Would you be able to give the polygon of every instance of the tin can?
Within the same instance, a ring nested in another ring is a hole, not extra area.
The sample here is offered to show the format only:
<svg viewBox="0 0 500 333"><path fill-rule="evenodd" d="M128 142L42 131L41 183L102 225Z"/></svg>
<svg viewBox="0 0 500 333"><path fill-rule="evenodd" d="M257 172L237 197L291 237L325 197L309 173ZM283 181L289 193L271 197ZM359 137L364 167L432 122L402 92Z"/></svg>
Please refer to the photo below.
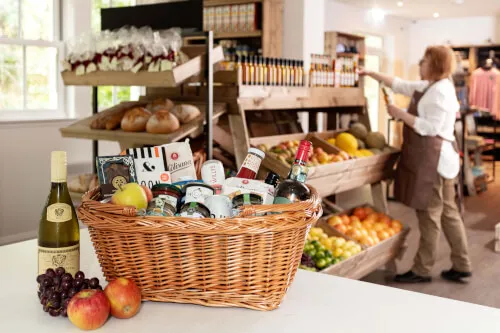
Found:
<svg viewBox="0 0 500 333"><path fill-rule="evenodd" d="M216 160L208 160L203 163L201 170L201 177L204 183L212 186L215 190L216 195L221 193L222 185L225 179L225 173L223 165L220 161Z"/></svg>

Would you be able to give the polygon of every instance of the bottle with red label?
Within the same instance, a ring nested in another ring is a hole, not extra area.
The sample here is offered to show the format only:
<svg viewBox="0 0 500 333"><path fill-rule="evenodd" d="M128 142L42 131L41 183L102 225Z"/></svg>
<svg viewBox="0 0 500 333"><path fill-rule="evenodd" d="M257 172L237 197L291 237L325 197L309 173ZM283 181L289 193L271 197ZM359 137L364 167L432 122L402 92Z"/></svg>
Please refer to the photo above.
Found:
<svg viewBox="0 0 500 333"><path fill-rule="evenodd" d="M256 177L262 161L265 157L265 153L257 148L249 148L248 153L239 170L236 176L238 178L255 179Z"/></svg>
<svg viewBox="0 0 500 333"><path fill-rule="evenodd" d="M310 190L305 184L308 172L308 168L306 165L308 161L309 154L312 149L312 143L306 140L302 140L299 145L296 156L287 179L280 183L276 189L275 194L274 204L278 204L289 203L307 200L310 196Z"/></svg>

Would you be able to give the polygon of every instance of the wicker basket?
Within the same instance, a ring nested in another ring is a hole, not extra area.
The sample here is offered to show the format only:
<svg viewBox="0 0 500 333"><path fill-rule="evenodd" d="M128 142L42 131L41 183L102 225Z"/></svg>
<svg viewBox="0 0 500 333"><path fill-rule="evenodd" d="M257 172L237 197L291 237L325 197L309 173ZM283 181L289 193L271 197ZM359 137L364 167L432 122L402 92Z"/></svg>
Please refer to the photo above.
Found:
<svg viewBox="0 0 500 333"><path fill-rule="evenodd" d="M293 280L300 261L308 228L322 215L319 195L312 187L312 197L307 201L292 204L274 205L246 206L240 217L224 219L196 219L177 217L138 217L134 208L102 203L94 200L100 193L97 188L86 193L79 211L79 219L88 226L93 244L105 277L108 281L120 276L133 279L141 288L144 300L185 303L222 307L233 306L261 310L271 310L278 307ZM256 214L278 211L283 213L263 216L252 216Z"/></svg>

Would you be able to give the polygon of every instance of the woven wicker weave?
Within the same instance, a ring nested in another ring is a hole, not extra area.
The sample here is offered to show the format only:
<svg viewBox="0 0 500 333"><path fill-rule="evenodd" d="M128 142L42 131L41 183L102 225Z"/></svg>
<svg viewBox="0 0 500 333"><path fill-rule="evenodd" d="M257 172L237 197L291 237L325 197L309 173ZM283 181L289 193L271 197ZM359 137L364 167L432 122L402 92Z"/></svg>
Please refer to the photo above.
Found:
<svg viewBox="0 0 500 333"><path fill-rule="evenodd" d="M144 300L198 304L209 306L232 306L263 310L271 310L278 307L294 278L301 257L307 230L322 214L319 195L312 187L312 197L307 201L292 204L276 205L246 206L240 217L227 219L196 219L177 217L145 217L135 216L135 208L106 204L93 200L100 192L96 188L84 195L78 216L89 228L90 235L105 277L108 281L120 276L133 279L141 288ZM259 217L252 215L277 211L283 212Z"/></svg>

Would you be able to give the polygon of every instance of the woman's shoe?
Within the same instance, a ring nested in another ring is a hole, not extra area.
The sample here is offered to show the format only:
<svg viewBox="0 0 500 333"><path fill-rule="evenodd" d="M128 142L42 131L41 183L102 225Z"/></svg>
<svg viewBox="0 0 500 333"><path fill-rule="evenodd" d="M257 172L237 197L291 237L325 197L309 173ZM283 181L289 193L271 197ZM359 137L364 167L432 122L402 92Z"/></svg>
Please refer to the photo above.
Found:
<svg viewBox="0 0 500 333"><path fill-rule="evenodd" d="M406 273L398 275L395 276L393 280L396 282L403 283L428 283L432 281L432 278L430 277L421 276L416 274L412 271L411 270Z"/></svg>
<svg viewBox="0 0 500 333"><path fill-rule="evenodd" d="M468 278L472 276L472 272L463 272L457 271L453 269L451 269L447 271L443 271L441 274L441 277L446 280L461 283L467 283L467 281L463 279Z"/></svg>

